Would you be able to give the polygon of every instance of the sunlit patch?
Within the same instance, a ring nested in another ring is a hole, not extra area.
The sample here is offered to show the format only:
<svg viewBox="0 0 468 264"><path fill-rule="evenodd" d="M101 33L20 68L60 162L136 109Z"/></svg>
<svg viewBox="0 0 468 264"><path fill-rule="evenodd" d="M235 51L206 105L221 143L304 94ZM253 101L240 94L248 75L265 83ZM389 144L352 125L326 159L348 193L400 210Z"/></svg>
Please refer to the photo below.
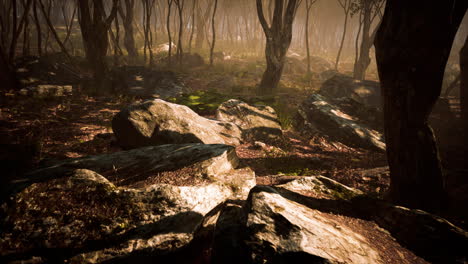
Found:
<svg viewBox="0 0 468 264"><path fill-rule="evenodd" d="M332 109L334 110L331 110L332 113L337 116L345 119L353 121L354 119L354 118L342 112L343 111Z"/></svg>

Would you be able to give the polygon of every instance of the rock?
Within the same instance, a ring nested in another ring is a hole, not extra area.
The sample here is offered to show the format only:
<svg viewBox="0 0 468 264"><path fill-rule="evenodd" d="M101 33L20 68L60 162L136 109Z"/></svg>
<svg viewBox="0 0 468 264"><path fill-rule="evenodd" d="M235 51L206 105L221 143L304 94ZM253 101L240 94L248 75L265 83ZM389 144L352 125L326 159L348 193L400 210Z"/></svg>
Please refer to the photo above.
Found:
<svg viewBox="0 0 468 264"><path fill-rule="evenodd" d="M18 187L47 179L60 177L69 172L76 169L88 169L101 174L116 185L138 188L158 183L162 183L182 186L218 182L228 185L237 191L244 191L245 195L249 191L243 189L244 181L248 186L253 184L254 180L250 170L235 170L240 163L233 147L225 145L186 144L167 145L147 147L113 153L66 160L60 163L33 171L27 174L24 179L16 181Z"/></svg>
<svg viewBox="0 0 468 264"><path fill-rule="evenodd" d="M393 263L426 263L399 246L393 240L386 232L378 228L371 222L328 213L325 211L314 208L314 204L326 203L323 199L310 198L302 195L292 193L288 197L276 188L264 186L256 186L250 193L246 208L248 213L246 225L248 234L247 243L252 263L390 263L387 255L391 255ZM333 202L329 202L327 207L334 206ZM384 247L378 245L383 242ZM368 233L371 229L372 235Z"/></svg>
<svg viewBox="0 0 468 264"><path fill-rule="evenodd" d="M145 146L167 144L199 143L210 144L223 144L236 145L240 144L241 138L241 133L239 129L235 124L208 119L200 116L188 107L167 102L159 99L155 99L132 105L124 109L115 116L112 121L112 127L120 145L125 148L133 148Z"/></svg>
<svg viewBox="0 0 468 264"><path fill-rule="evenodd" d="M59 85L36 85L38 86L24 88L19 91L20 94L25 96L40 97L55 97L68 96L72 94L73 89L71 85L67 85L63 86Z"/></svg>
<svg viewBox="0 0 468 264"><path fill-rule="evenodd" d="M301 104L298 110L298 114L295 121L295 125L298 130L307 135L323 135L327 137L331 140L340 142L346 145L383 151L385 150L385 144L381 133L368 127L346 113L336 106L328 102L328 99L318 94L313 94Z"/></svg>
<svg viewBox="0 0 468 264"><path fill-rule="evenodd" d="M323 58L316 56L312 56L310 57L311 71L314 72L318 73L320 74L326 71L331 70L333 66L332 65L330 62ZM307 65L307 57L301 60L305 65Z"/></svg>
<svg viewBox="0 0 468 264"><path fill-rule="evenodd" d="M205 63L203 57L197 53L184 53L183 56L183 66L190 68L199 67L205 65Z"/></svg>
<svg viewBox="0 0 468 264"><path fill-rule="evenodd" d="M307 72L307 65L300 60L299 58L293 57L286 57L285 60L284 64L283 73L288 74L294 74L298 75L299 74L303 74Z"/></svg>
<svg viewBox="0 0 468 264"><path fill-rule="evenodd" d="M236 99L231 99L221 104L216 111L216 118L221 121L233 123L242 129L242 135L244 139L252 141L257 140L266 141L278 138L282 136L282 130L276 113L274 109L268 106L258 105L253 106Z"/></svg>
<svg viewBox="0 0 468 264"><path fill-rule="evenodd" d="M0 250L6 259L19 260L40 257L44 260L40 263L60 262L83 263L96 263L106 261L138 262L134 256L150 256L155 259L177 253L189 245L207 214L227 200L246 199L248 193L255 184L255 175L249 168L237 169L238 161L234 147L222 145L188 144L186 145L167 145L143 148L108 154L68 160L50 167L40 169L28 174L25 178L11 183L16 186L7 202L1 206L0 215L8 216L1 219L2 232L6 235L0 238Z"/></svg>
<svg viewBox="0 0 468 264"><path fill-rule="evenodd" d="M331 98L335 98L346 97L351 98L363 104L369 105L378 108L382 108L380 85L378 82L370 81L362 81L356 80L348 76L341 74L335 74L329 79L324 82L321 87L320 93Z"/></svg>
<svg viewBox="0 0 468 264"><path fill-rule="evenodd" d="M159 45L154 49L155 53L159 53L168 52L169 50L169 43L164 43ZM177 47L172 41L171 44L171 49L175 54Z"/></svg>
<svg viewBox="0 0 468 264"><path fill-rule="evenodd" d="M0 250L4 257L19 260L29 255L42 257L45 263L50 263L55 261L77 263L95 263L115 259L135 253L161 255L176 251L190 242L194 233L202 221L203 216L232 195L232 191L224 186L217 184L181 187L169 185L153 185L143 189L133 189L117 187L102 176L89 170L77 170L68 176L33 184L23 190L2 206L2 210L8 217L2 221L3 233L0 243Z"/></svg>
<svg viewBox="0 0 468 264"><path fill-rule="evenodd" d="M134 96L159 98L166 99L166 98L178 96L188 91L181 79L172 71L160 71L140 66L123 66L112 71L113 87L114 91Z"/></svg>

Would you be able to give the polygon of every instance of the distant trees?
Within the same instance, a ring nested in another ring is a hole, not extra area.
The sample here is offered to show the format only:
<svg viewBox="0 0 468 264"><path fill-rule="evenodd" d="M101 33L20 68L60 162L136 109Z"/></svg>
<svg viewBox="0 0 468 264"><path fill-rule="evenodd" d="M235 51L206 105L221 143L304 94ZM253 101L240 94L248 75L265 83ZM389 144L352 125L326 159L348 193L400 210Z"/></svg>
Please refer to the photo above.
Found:
<svg viewBox="0 0 468 264"><path fill-rule="evenodd" d="M129 57L134 60L138 55L135 43L134 22L134 16L135 0L123 0L119 4L118 12L121 18L122 18L122 22L124 30L124 46L127 51Z"/></svg>
<svg viewBox="0 0 468 264"><path fill-rule="evenodd" d="M391 177L390 196L396 204L436 212L441 209L445 194L442 173L436 144L432 130L428 124L428 118L434 105L440 94L444 71L455 34L468 7L468 1L446 0L433 0L429 6L422 0L409 1L387 0L385 12L375 41L377 60L384 102L384 126L387 149L387 157L390 168Z"/></svg>
<svg viewBox="0 0 468 264"><path fill-rule="evenodd" d="M305 41L307 56L307 71L309 75L311 72L310 54L309 35L309 24L310 11L313 5L314 4L318 1L316 0L307 0L305 1L306 7L306 13L305 32Z"/></svg>
<svg viewBox="0 0 468 264"><path fill-rule="evenodd" d="M270 26L265 19L262 0L257 0L257 14L266 37L266 44L265 53L267 66L259 86L259 92L262 94L271 94L277 87L281 78L284 65L285 57L291 43L292 37L292 31L293 23L300 1L296 0L286 0L288 1L278 0L274 0L274 8L273 15Z"/></svg>

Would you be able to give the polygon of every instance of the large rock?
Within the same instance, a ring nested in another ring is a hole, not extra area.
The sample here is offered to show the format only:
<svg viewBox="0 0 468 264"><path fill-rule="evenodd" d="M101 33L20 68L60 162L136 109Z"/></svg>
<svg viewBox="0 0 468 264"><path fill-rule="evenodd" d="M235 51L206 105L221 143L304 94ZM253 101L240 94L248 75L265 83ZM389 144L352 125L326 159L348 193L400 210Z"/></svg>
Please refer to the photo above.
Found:
<svg viewBox="0 0 468 264"><path fill-rule="evenodd" d="M417 257L397 244L389 234L371 222L348 216L345 209L341 214L333 214L338 210L342 210L338 206L342 200L329 200L330 194L336 190L330 190L324 193L320 190L327 189L326 185L320 184L320 179L311 179L309 188L305 193L314 193L315 197L311 197L287 190L285 186L276 188L264 186L257 186L251 191L247 204L247 243L252 263L425 263L425 261ZM309 185L306 183L295 183L296 187ZM347 190L348 194L355 193L353 190Z"/></svg>
<svg viewBox="0 0 468 264"><path fill-rule="evenodd" d="M112 127L120 145L125 148L133 148L152 145L194 143L240 145L241 135L239 128L235 124L208 119L200 116L186 106L170 103L159 99L155 99L132 105L124 109L115 116L112 121Z"/></svg>
<svg viewBox="0 0 468 264"><path fill-rule="evenodd" d="M24 179L19 179L12 186L18 188L36 181L42 181L59 177L77 169L88 169L100 173L116 185L138 188L158 183L162 183L182 186L215 182L220 182L246 194L249 188L243 189L244 182L250 187L254 182L252 174L249 169L237 170L239 163L234 147L225 145L193 144L177 144L146 147L113 153L66 160L52 166L39 169L28 173Z"/></svg>
<svg viewBox="0 0 468 264"><path fill-rule="evenodd" d="M297 75L299 74L303 74L307 72L307 65L298 58L294 57L286 57L285 59L283 72L286 74L293 74Z"/></svg>
<svg viewBox="0 0 468 264"><path fill-rule="evenodd" d="M0 250L2 258L10 261L35 260L39 263L64 262L79 263L99 263L105 261L129 263L141 262L134 257L149 256L155 261L164 258L173 259L178 256L178 252L191 244L195 233L200 229L206 215L227 200L246 199L248 192L255 184L255 175L250 169L236 169L238 160L233 147L221 145L188 144L190 145L169 145L149 147L116 153L69 160L51 167L41 169L29 174L26 178L11 184L17 186L1 209L2 236L0 240Z"/></svg>
<svg viewBox="0 0 468 264"><path fill-rule="evenodd" d="M172 71L160 71L141 66L124 66L113 70L112 75L113 85L113 89L118 92L134 96L160 98L164 99L181 95L183 93L188 92L188 88L184 84L180 78Z"/></svg>
<svg viewBox="0 0 468 264"><path fill-rule="evenodd" d="M57 97L68 96L72 95L73 86L69 85L64 85L66 86L58 85L52 85L48 84L50 85L40 85L24 88L19 91L20 94L25 96L40 97Z"/></svg>
<svg viewBox="0 0 468 264"><path fill-rule="evenodd" d="M322 135L327 137L333 141L337 141L349 146L373 149L381 151L385 151L385 144L381 133L368 127L364 124L354 117L344 112L338 107L328 101L324 96L317 94L313 94L300 105L295 125L297 129L307 135Z"/></svg>
<svg viewBox="0 0 468 264"><path fill-rule="evenodd" d="M279 122L278 117L274 109L268 106L258 105L251 105L236 99L232 99L225 102L219 106L216 112L216 118L221 121L233 123L241 128L244 139L249 140L262 140L260 141L275 139L281 136L282 134L281 126Z"/></svg>
<svg viewBox="0 0 468 264"><path fill-rule="evenodd" d="M362 81L356 80L348 76L341 74L335 74L329 79L324 82L321 87L320 93L327 96L331 98L347 97L352 98L357 101L361 103L369 105L375 107L380 108L382 107L381 98L380 84L378 82L370 81Z"/></svg>
<svg viewBox="0 0 468 264"><path fill-rule="evenodd" d="M325 59L317 56L312 56L310 57L311 71L314 72L319 73L319 74L332 69L333 67L331 63ZM307 66L307 57L302 60L303 64L304 62Z"/></svg>

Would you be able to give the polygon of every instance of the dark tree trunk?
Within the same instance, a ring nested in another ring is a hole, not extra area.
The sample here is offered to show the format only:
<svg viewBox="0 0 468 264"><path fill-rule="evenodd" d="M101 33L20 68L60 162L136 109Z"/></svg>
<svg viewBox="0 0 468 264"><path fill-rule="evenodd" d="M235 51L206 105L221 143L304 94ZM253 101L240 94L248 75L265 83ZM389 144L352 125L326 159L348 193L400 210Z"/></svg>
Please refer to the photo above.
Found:
<svg viewBox="0 0 468 264"><path fill-rule="evenodd" d="M342 51L344 42L346 36L347 30L347 24L349 15L350 7L351 9L351 4L350 0L342 0L344 1L339 0L339 4L341 5L343 9L345 14L343 34L341 39L339 48L335 64L335 70L338 70L339 61L341 56Z"/></svg>
<svg viewBox="0 0 468 264"><path fill-rule="evenodd" d="M257 10L258 16L266 37L266 47L265 52L267 67L259 86L259 93L265 95L272 94L278 86L282 73L286 54L290 45L292 38L292 27L297 8L299 4L297 0L288 0L286 10L284 10L284 4L283 0L275 0L274 13L270 27L264 16L262 0L257 0Z"/></svg>
<svg viewBox="0 0 468 264"><path fill-rule="evenodd" d="M440 162L437 148L432 130L428 124L428 117L434 105L440 94L444 70L455 34L468 5L468 1L444 0L436 0L427 6L424 1L411 1L387 0L385 14L376 38L376 49L377 61L382 89L384 104L385 135L386 139L388 160L391 174L390 196L396 204L436 212L440 210L444 199L443 181Z"/></svg>
<svg viewBox="0 0 468 264"><path fill-rule="evenodd" d="M168 53L168 63L167 61L169 68L171 65L172 47L172 39L170 27L170 21L171 9L173 1L174 0L167 0L168 5L168 9L166 25L168 37L169 42Z"/></svg>
<svg viewBox="0 0 468 264"><path fill-rule="evenodd" d="M373 44L373 40L372 40L370 35L371 21L371 17L372 5L368 1L364 1L364 4L362 12L363 13L362 34L359 56L358 57L357 62L354 66L354 78L358 80L365 80L365 73L371 61L369 54L371 48Z"/></svg>
<svg viewBox="0 0 468 264"><path fill-rule="evenodd" d="M34 1L33 4L33 10L34 20L36 28L37 38L37 55L42 56L42 37L40 21L38 16L37 9L37 1Z"/></svg>
<svg viewBox="0 0 468 264"><path fill-rule="evenodd" d="M460 52L460 97L461 117L462 123L465 133L468 133L468 36L465 41L464 45Z"/></svg>
<svg viewBox="0 0 468 264"><path fill-rule="evenodd" d="M123 42L124 46L128 53L128 56L133 60L138 56L138 52L136 48L134 36L135 35L134 30L134 12L135 0L125 0L125 13L120 5L119 7L119 15L121 16L124 29L124 37Z"/></svg>
<svg viewBox="0 0 468 264"><path fill-rule="evenodd" d="M108 66L106 62L106 57L109 43L108 38L108 32L112 22L116 14L118 1L117 0L113 0L112 10L107 18L105 14L104 5L102 0L93 0L93 7L90 6L89 0L84 0L82 1L78 1L80 14L80 23L82 36L87 62L92 70L95 83L95 89L104 89L106 77L108 70ZM94 14L91 17L91 8Z"/></svg>
<svg viewBox="0 0 468 264"><path fill-rule="evenodd" d="M219 0L214 0L214 6L212 16L212 40L210 50L210 64L212 67L213 63L213 55L216 39L215 21L215 17L217 9L218 1Z"/></svg>

